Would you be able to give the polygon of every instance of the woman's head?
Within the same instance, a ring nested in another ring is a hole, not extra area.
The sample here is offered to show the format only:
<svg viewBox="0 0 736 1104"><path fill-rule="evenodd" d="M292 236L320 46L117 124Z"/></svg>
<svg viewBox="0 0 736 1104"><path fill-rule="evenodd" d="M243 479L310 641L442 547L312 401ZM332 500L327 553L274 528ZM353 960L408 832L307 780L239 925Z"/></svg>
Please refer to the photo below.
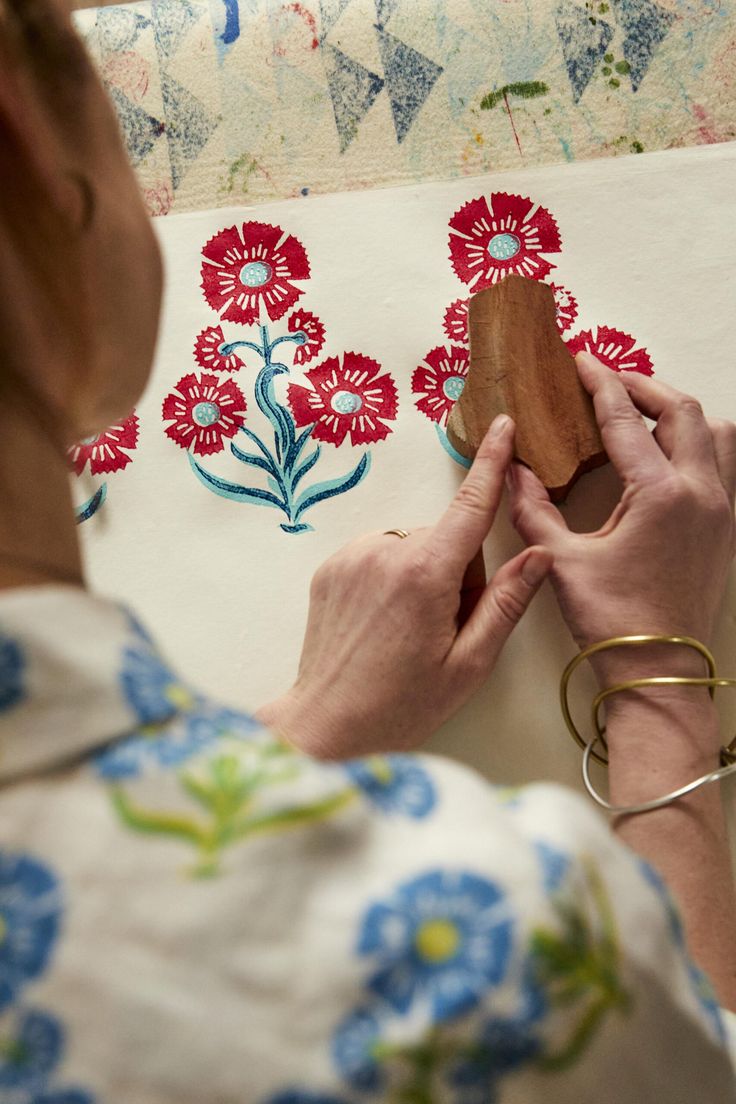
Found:
<svg viewBox="0 0 736 1104"><path fill-rule="evenodd" d="M121 142L117 122L98 79L72 27L61 0L0 0L0 390L4 402L19 400L55 424L61 444L70 444L126 417L140 397L149 376L157 332L162 283L159 248Z"/></svg>

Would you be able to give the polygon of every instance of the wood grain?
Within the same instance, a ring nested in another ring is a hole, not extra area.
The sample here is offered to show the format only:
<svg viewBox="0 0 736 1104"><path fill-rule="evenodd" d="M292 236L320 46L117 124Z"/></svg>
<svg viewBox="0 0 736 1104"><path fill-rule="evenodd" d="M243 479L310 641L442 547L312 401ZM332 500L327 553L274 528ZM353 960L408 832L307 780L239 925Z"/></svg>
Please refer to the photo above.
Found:
<svg viewBox="0 0 736 1104"><path fill-rule="evenodd" d="M513 275L472 297L469 310L470 368L463 393L451 411L448 423L448 440L465 458L473 458L491 422L500 413L508 413L516 423L516 458L534 470L555 502L562 501L581 474L607 462L591 399L579 381L574 359L563 342L557 326L554 293L548 285Z"/></svg>

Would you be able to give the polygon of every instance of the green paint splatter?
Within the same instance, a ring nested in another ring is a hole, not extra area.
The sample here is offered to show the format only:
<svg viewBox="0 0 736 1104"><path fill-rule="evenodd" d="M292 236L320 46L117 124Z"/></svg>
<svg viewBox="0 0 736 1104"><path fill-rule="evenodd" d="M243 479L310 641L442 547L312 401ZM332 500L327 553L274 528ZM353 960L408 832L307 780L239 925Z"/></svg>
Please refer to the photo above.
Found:
<svg viewBox="0 0 736 1104"><path fill-rule="evenodd" d="M623 60L616 63L614 67L619 74L626 75L630 73L631 69L630 65L627 61Z"/></svg>
<svg viewBox="0 0 736 1104"><path fill-rule="evenodd" d="M604 66L602 70L602 72L605 76L609 76L612 74L612 70L610 66Z"/></svg>
<svg viewBox="0 0 736 1104"><path fill-rule="evenodd" d="M621 82L617 79L616 78L612 78L609 82L609 84L612 88L616 89L620 87Z"/></svg>
<svg viewBox="0 0 736 1104"><path fill-rule="evenodd" d="M549 92L549 88L544 82L534 81L522 83L514 83L506 85L487 94L480 102L481 109L486 110L492 109L509 96L515 96L525 99L535 98L545 95Z"/></svg>
<svg viewBox="0 0 736 1104"><path fill-rule="evenodd" d="M236 189L236 176L242 172L242 179L240 183L239 191L246 194L248 190L248 180L258 168L258 164L255 158L246 153L239 158L231 165L227 175L227 180L225 186L225 190L229 195Z"/></svg>
<svg viewBox="0 0 736 1104"><path fill-rule="evenodd" d="M630 146L631 152L639 154L644 152L644 147L640 141L634 139Z"/></svg>
<svg viewBox="0 0 736 1104"><path fill-rule="evenodd" d="M606 53L604 56L604 61L608 64L612 64L614 60L614 55L611 53Z"/></svg>

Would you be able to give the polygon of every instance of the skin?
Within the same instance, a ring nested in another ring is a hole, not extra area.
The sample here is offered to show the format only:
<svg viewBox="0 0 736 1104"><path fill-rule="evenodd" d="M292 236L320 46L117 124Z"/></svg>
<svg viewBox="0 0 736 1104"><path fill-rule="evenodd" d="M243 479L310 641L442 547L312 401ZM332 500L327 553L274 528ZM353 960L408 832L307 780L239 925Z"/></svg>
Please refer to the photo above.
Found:
<svg viewBox="0 0 736 1104"><path fill-rule="evenodd" d="M624 483L623 499L597 533L572 535L532 474L513 464L513 424L494 423L462 488L438 523L403 540L375 534L349 544L319 569L312 586L310 615L297 683L260 712L263 719L307 753L325 759L417 747L484 682L509 635L548 572L572 635L579 645L627 632L687 633L709 643L733 553L736 427L706 418L695 400L649 379L616 375L585 356L578 359L581 381L592 394L607 450ZM0 589L60 582L85 586L65 456L66 447L127 416L142 392L152 363L160 307L161 267L158 249L106 98L58 0L0 0L0 283L0 472ZM692 951L715 982L721 1003L736 1009L736 983L728 966L736 909L718 790L712 787L664 811L627 818L615 828L631 846L658 865L679 901ZM703 691L669 689L620 695L606 711L612 801L627 803L659 795L715 764L719 739L713 706ZM595 661L600 682L654 673L701 673L690 652L649 648L634 654L625 649ZM481 546L491 531L508 473L512 518L529 545L486 582ZM642 414L657 422L650 435Z"/></svg>

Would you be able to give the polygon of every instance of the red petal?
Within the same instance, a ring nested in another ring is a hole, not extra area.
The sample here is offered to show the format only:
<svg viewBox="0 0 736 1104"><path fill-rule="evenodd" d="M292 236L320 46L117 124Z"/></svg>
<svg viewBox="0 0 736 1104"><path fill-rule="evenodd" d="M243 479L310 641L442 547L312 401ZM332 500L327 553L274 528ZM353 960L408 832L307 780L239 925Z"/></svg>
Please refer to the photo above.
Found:
<svg viewBox="0 0 736 1104"><path fill-rule="evenodd" d="M490 200L490 208L494 222L494 233L512 231L520 225L533 207L533 201L527 197L502 192L492 193Z"/></svg>
<svg viewBox="0 0 736 1104"><path fill-rule="evenodd" d="M350 429L351 442L353 446L371 444L384 439L392 432L391 428L385 425L376 417L363 416L359 413L353 417Z"/></svg>
<svg viewBox="0 0 736 1104"><path fill-rule="evenodd" d="M449 222L450 227L462 234L470 236L477 236L479 232L484 233L478 224L485 222L490 226L491 217L486 197L478 197L467 202L453 215Z"/></svg>
<svg viewBox="0 0 736 1104"><path fill-rule="evenodd" d="M526 225L533 228L537 231L540 251L545 252L558 252L563 248L557 222L548 210L540 206Z"/></svg>
<svg viewBox="0 0 736 1104"><path fill-rule="evenodd" d="M434 422L439 423L446 419L453 404L447 397L438 392L432 395L426 395L414 401L418 410L423 413Z"/></svg>
<svg viewBox="0 0 736 1104"><path fill-rule="evenodd" d="M216 265L223 266L235 264L235 259L233 255L243 257L243 244L237 226L232 226L221 231L208 241L202 250L202 254Z"/></svg>
<svg viewBox="0 0 736 1104"><path fill-rule="evenodd" d="M349 418L339 417L333 413L327 411L325 415L319 419L312 433L312 438L338 446L342 444L347 434L349 426Z"/></svg>
<svg viewBox="0 0 736 1104"><path fill-rule="evenodd" d="M299 427L311 424L317 421L325 409L321 396L311 389L297 384L290 384L288 388L288 401L296 423Z"/></svg>
<svg viewBox="0 0 736 1104"><path fill-rule="evenodd" d="M303 246L293 235L289 235L280 246L279 250L288 266L290 279L308 279L310 275L310 267L306 251Z"/></svg>

